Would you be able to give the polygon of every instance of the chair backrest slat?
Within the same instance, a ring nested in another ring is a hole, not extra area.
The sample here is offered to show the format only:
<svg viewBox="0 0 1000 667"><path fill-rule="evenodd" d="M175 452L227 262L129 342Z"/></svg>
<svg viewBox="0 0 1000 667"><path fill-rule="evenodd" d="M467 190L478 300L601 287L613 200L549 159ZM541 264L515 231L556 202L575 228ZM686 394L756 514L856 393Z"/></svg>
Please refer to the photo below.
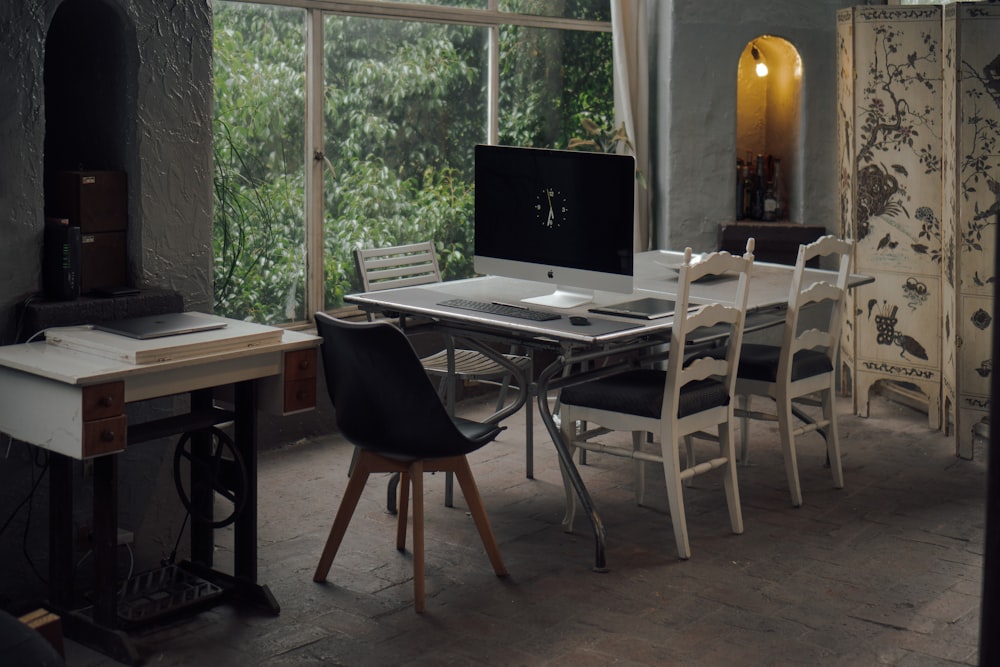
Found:
<svg viewBox="0 0 1000 667"><path fill-rule="evenodd" d="M840 339L840 332L846 296L853 241L839 239L832 235L827 235L811 243L800 245L789 293L781 351L777 372L778 381L791 382L793 354L803 350L816 350L828 356L832 367L836 367L836 360ZM816 272L807 268L808 263L815 258L820 258L836 264L836 274L819 276ZM807 306L811 306L807 318L802 317Z"/></svg>
<svg viewBox="0 0 1000 667"><path fill-rule="evenodd" d="M722 382L731 396L735 387L753 259L754 240L750 238L743 256L736 256L724 251L714 252L692 265L692 251L688 247L679 273L674 325L671 334L670 352L661 415L678 415L681 389L687 384L712 377ZM723 281L734 278L732 300L705 305L695 309L689 308L689 295L692 282L707 277L717 277ZM720 359L709 350L697 357L686 356L691 335L697 330L714 328L727 338L727 351L725 357Z"/></svg>
<svg viewBox="0 0 1000 667"><path fill-rule="evenodd" d="M418 243L384 248L367 249L357 248L354 253L358 273L362 281L364 291L369 292L401 287L415 286L440 282L441 276L433 242Z"/></svg>

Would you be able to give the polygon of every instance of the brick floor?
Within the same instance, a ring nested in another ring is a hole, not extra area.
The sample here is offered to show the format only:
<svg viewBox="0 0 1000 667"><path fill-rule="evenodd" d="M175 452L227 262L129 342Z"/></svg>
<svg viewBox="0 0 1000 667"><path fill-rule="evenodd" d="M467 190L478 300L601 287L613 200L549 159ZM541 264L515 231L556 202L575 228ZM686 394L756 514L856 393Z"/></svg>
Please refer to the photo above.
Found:
<svg viewBox="0 0 1000 667"><path fill-rule="evenodd" d="M259 574L282 605L280 617L226 605L134 636L149 665L476 665L617 666L660 665L976 665L984 535L985 451L972 462L955 458L951 439L926 429L926 416L875 397L870 419L853 418L847 398L840 401L845 489L833 489L819 436L803 436L799 448L804 507L791 508L774 427L753 422L750 465L739 469L745 533L731 534L719 475L699 476L685 492L692 559L678 561L659 470L647 466L647 508L633 505L630 462L592 453L582 473L607 530L609 572L592 572L593 542L585 517L578 516L575 534L561 532L564 498L555 455L540 423L536 432L535 480L524 478L523 422L515 422L496 443L470 457L510 576L495 578L459 493L454 508L443 507L443 479L427 480L427 613L413 613L411 557L394 549L394 518L384 512L385 488L382 478L370 482L325 585L310 580L345 482L352 449L336 436L306 441L262 453ZM102 667L117 663L68 641L70 667ZM226 568L229 536L221 531L217 563ZM484 409L481 403L462 404L465 415Z"/></svg>

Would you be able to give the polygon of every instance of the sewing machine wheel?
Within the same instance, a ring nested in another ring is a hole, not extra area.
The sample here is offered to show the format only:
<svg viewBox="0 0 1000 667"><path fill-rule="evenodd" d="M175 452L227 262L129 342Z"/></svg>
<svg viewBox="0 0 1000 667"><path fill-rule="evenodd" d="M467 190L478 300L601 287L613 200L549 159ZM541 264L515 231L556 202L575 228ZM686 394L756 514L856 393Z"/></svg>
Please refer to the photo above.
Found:
<svg viewBox="0 0 1000 667"><path fill-rule="evenodd" d="M176 445L174 456L174 479L176 488L182 503L195 519L214 528L226 527L236 521L246 505L248 488L247 469L240 453L232 439L223 431L215 427L206 429L211 439L209 451L196 453L193 448L192 436L203 431L184 433ZM217 498L232 504L232 511L226 516L218 520L214 512ZM194 502L194 498L211 500L211 502Z"/></svg>

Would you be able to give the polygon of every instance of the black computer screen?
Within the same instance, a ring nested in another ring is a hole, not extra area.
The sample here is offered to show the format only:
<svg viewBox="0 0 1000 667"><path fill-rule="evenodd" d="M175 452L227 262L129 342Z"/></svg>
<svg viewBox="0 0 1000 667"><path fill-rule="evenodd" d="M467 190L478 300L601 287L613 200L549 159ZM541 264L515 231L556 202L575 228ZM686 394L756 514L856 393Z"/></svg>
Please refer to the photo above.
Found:
<svg viewBox="0 0 1000 667"><path fill-rule="evenodd" d="M476 147L475 178L475 254L477 271L533 280L557 283L562 286L622 292L630 292L633 261L635 163L631 156L601 153L481 145ZM628 281L614 280L622 276Z"/></svg>

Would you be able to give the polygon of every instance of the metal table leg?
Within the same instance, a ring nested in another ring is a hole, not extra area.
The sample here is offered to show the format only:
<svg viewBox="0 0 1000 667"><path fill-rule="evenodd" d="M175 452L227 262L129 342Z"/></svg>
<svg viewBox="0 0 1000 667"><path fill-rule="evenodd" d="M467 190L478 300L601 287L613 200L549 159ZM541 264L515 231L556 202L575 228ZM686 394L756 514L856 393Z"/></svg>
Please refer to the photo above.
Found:
<svg viewBox="0 0 1000 667"><path fill-rule="evenodd" d="M571 482L583 509L591 524L595 539L594 572L608 572L606 564L606 533L602 522L593 504L588 491L574 463L558 426L556 425L549 407L547 397L549 380L561 374L566 364L564 356L560 356L541 373L537 385L537 392L539 415L547 429L557 452L561 463Z"/></svg>

